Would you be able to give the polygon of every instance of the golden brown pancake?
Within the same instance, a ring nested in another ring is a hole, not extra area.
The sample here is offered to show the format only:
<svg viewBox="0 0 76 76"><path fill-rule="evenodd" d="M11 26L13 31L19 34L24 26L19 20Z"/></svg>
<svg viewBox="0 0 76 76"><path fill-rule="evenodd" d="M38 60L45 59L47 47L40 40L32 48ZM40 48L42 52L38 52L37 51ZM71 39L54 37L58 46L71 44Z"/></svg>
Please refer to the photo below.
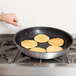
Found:
<svg viewBox="0 0 76 76"><path fill-rule="evenodd" d="M40 43L43 43L48 41L49 39L49 37L47 35L43 34L39 34L35 36L34 39L36 41Z"/></svg>
<svg viewBox="0 0 76 76"><path fill-rule="evenodd" d="M21 46L23 46L25 48L32 48L37 46L37 42L33 40L25 40L21 42Z"/></svg>
<svg viewBox="0 0 76 76"><path fill-rule="evenodd" d="M47 51L43 48L37 47L33 48L31 48L30 51L39 52L45 52Z"/></svg>
<svg viewBox="0 0 76 76"><path fill-rule="evenodd" d="M47 47L46 51L49 52L53 52L62 51L64 49L62 47L54 46L50 46L48 47Z"/></svg>
<svg viewBox="0 0 76 76"><path fill-rule="evenodd" d="M52 39L51 39L47 42L50 44L56 46L62 46L64 44L64 40L60 38L54 38Z"/></svg>

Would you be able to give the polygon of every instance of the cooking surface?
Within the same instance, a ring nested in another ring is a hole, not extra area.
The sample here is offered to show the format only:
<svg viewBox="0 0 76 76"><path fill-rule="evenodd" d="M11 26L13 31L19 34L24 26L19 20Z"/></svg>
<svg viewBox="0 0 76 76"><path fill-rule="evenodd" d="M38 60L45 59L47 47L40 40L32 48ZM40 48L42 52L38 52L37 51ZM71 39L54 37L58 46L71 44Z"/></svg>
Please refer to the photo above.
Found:
<svg viewBox="0 0 76 76"><path fill-rule="evenodd" d="M38 59L30 57L24 54L19 50L18 49L15 45L13 41L13 36L15 35L11 34L5 34L7 35L4 34L2 35L0 35L0 63L26 63L30 64L35 63L68 63L66 64L71 63L76 63L76 39L74 39L74 45L68 50L67 50L66 54L63 55L59 57L54 59L46 60Z"/></svg>
<svg viewBox="0 0 76 76"><path fill-rule="evenodd" d="M1 34L3 35L0 35L0 75L7 76L26 76L24 75L29 76L61 76L62 73L62 76L67 76L65 75L70 76L76 76L76 63L75 65L76 61L76 39L74 39L74 44L68 51L67 49L67 53L62 56L59 57L51 60L52 59L48 60L42 60L34 58L29 57L24 54L18 50L18 49L15 45L13 41L13 36L14 36L13 34L5 35ZM5 63L7 64L4 64ZM43 68L40 68L41 67Z"/></svg>

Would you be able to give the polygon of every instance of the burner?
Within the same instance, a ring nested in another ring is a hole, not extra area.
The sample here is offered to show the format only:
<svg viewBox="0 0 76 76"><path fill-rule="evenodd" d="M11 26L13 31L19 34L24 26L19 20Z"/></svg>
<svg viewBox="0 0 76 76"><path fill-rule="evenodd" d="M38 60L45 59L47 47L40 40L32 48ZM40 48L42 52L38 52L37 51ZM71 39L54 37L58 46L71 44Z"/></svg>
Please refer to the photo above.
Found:
<svg viewBox="0 0 76 76"><path fill-rule="evenodd" d="M52 59L44 60L46 59L38 59L30 57L21 52L16 46L13 41L13 36L15 35L11 34L8 34L10 35L0 35L0 63L29 63L27 64L32 63L76 63L76 39L74 39L74 43L72 47L71 48L67 50L66 54L63 55L59 57Z"/></svg>
<svg viewBox="0 0 76 76"><path fill-rule="evenodd" d="M30 57L20 52L17 56L15 62L16 63L68 63L68 60L66 55L64 55L54 59L47 59L49 60L43 59L39 59Z"/></svg>
<svg viewBox="0 0 76 76"><path fill-rule="evenodd" d="M7 63L8 62L8 58L4 55L0 55L0 63Z"/></svg>
<svg viewBox="0 0 76 76"><path fill-rule="evenodd" d="M73 63L71 64L76 63L76 39L74 39L74 42L70 49L69 48L67 56L68 60L68 63Z"/></svg>
<svg viewBox="0 0 76 76"><path fill-rule="evenodd" d="M5 62L5 59L7 63L14 63L15 57L16 57L16 55L17 55L18 51L19 51L15 44L14 44L14 42L13 42L13 37L9 37L9 34L8 37L6 37L3 35L3 38L2 39L3 41L0 41L0 44L1 46L0 46L0 58L2 60L2 63L4 61ZM1 61L0 61L1 64ZM2 36L1 37L2 37ZM5 38L4 37L5 37ZM1 39L0 39L1 40Z"/></svg>

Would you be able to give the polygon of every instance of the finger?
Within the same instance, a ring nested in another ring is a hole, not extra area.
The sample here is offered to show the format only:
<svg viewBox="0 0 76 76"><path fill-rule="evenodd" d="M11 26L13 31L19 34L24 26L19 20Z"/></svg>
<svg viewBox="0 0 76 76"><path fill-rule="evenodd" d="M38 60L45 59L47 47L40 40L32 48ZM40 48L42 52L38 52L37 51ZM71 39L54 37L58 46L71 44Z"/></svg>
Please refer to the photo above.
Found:
<svg viewBox="0 0 76 76"><path fill-rule="evenodd" d="M12 22L10 23L16 26L18 26L17 22Z"/></svg>
<svg viewBox="0 0 76 76"><path fill-rule="evenodd" d="M15 17L14 22L18 22L18 19L16 18Z"/></svg>

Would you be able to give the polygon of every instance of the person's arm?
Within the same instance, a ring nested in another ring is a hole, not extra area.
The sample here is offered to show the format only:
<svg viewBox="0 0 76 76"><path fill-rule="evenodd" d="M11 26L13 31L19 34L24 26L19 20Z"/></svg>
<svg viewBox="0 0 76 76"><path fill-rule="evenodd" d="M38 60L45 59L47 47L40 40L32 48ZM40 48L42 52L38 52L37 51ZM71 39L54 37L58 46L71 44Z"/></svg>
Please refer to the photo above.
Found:
<svg viewBox="0 0 76 76"><path fill-rule="evenodd" d="M2 21L2 14L0 14L0 21Z"/></svg>
<svg viewBox="0 0 76 76"><path fill-rule="evenodd" d="M18 19L17 18L15 14L13 13L8 13L6 14L0 14L0 20L3 21L8 22L6 23L12 24L16 26L17 26Z"/></svg>

